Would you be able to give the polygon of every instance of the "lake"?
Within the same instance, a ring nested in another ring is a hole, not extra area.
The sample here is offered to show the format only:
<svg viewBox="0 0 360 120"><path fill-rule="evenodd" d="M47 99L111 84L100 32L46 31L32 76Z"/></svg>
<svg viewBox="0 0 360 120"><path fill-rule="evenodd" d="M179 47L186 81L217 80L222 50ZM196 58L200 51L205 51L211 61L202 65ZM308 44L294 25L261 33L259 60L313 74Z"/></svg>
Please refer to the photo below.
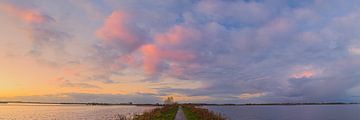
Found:
<svg viewBox="0 0 360 120"><path fill-rule="evenodd" d="M51 104L26 104L11 103L7 104L0 104L0 120L70 120L109 120L118 114L131 116L133 114L139 114L157 107L149 106L133 106L119 105L109 106L93 105L95 106L85 105L73 105ZM360 120L360 107L359 103L354 105L304 105L280 106L281 105L274 106L204 106L213 111L222 113L228 118L232 120Z"/></svg>
<svg viewBox="0 0 360 120"><path fill-rule="evenodd" d="M152 109L156 107L150 106L129 106L121 105L107 106L93 105L95 106L85 105L73 105L51 104L28 104L11 103L7 104L0 104L0 120L58 120L108 120L114 118L118 114L131 116L133 114L138 114Z"/></svg>
<svg viewBox="0 0 360 120"><path fill-rule="evenodd" d="M222 113L228 118L232 120L360 120L360 104L354 104L352 105L309 105L277 106L208 106L204 107L213 111Z"/></svg>

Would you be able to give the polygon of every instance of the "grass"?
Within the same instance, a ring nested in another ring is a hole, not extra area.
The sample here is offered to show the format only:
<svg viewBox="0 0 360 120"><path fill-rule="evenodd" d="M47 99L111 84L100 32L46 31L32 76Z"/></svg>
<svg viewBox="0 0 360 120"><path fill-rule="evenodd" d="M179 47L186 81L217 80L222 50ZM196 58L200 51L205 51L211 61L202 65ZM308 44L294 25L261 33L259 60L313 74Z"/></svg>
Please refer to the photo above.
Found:
<svg viewBox="0 0 360 120"><path fill-rule="evenodd" d="M178 105L167 105L165 106L164 106L160 108L156 108L148 112L143 113L142 115L138 115L134 116L134 120L171 120L175 119L176 114L178 109Z"/></svg>
<svg viewBox="0 0 360 120"><path fill-rule="evenodd" d="M219 113L216 113L207 109L195 107L194 105L183 105L183 110L185 114L187 119L190 120L226 120L226 118Z"/></svg>
<svg viewBox="0 0 360 120"><path fill-rule="evenodd" d="M140 115L134 115L134 116L130 118L126 116L122 115L115 116L115 120L174 120L179 107L180 106L176 104L174 105L168 105L158 108L156 108L150 111L144 113ZM204 108L195 107L194 105L181 105L186 116L187 120L226 120L226 118L220 114L209 110Z"/></svg>

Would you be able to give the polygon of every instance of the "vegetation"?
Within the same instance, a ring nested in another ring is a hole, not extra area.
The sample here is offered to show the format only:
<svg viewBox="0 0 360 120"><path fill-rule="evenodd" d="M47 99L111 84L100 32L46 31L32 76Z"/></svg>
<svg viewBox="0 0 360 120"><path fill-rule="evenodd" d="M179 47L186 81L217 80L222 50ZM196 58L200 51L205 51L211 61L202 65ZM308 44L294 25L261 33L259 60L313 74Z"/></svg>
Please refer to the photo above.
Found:
<svg viewBox="0 0 360 120"><path fill-rule="evenodd" d="M315 103L254 103L238 104L217 104L201 103L184 103L188 105L201 106L257 106L274 105L338 105L355 104L360 104L360 102L347 102L349 103L341 102L319 102Z"/></svg>
<svg viewBox="0 0 360 120"><path fill-rule="evenodd" d="M337 105L356 104L360 104L360 102L317 102L315 103L255 103L237 104L218 104L200 103L184 103L187 104L198 106L251 106L270 105ZM163 106L167 104L176 104L176 102L174 102L174 98L172 97L168 97L168 98L164 100L164 104L157 103L155 104L135 104L131 102L125 103L83 103L75 103L77 102L71 103L53 102L32 102L14 101L0 101L0 103L21 103L40 104L59 104L78 105L125 105L144 106Z"/></svg>
<svg viewBox="0 0 360 120"><path fill-rule="evenodd" d="M133 119L136 120L171 120L175 119L176 114L178 109L178 105L177 104L174 104L170 105L166 105L160 108L156 108L148 112L146 112L141 115L135 115Z"/></svg>
<svg viewBox="0 0 360 120"><path fill-rule="evenodd" d="M108 119L111 120L132 120L132 118L128 116L119 114L116 115L112 118Z"/></svg>
<svg viewBox="0 0 360 120"><path fill-rule="evenodd" d="M174 102L174 98L171 96L169 97L168 98L164 100L164 104L167 105L176 103Z"/></svg>
<svg viewBox="0 0 360 120"><path fill-rule="evenodd" d="M210 111L207 109L196 107L193 105L192 105L186 104L188 105L183 105L183 110L185 114L187 119L190 120L226 120L226 118L219 113L216 113L212 111Z"/></svg>

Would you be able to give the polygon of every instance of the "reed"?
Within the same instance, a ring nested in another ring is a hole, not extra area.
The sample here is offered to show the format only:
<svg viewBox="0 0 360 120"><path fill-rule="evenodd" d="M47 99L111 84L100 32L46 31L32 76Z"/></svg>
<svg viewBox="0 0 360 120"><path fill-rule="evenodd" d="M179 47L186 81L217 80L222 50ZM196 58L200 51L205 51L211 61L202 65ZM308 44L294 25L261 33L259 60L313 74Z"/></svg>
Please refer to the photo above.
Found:
<svg viewBox="0 0 360 120"><path fill-rule="evenodd" d="M110 120L131 120L134 118L124 115L119 114L115 115L112 119L111 117Z"/></svg>
<svg viewBox="0 0 360 120"><path fill-rule="evenodd" d="M220 113L216 113L207 109L194 106L195 105L181 105L183 106L183 110L185 114L187 119L190 120L226 120L226 118L222 115Z"/></svg>
<svg viewBox="0 0 360 120"><path fill-rule="evenodd" d="M162 107L158 108L156 108L148 112L145 112L141 115L135 115L133 119L136 120L171 120L175 119L176 114L178 109L178 105L176 104L172 104L174 105L166 105Z"/></svg>

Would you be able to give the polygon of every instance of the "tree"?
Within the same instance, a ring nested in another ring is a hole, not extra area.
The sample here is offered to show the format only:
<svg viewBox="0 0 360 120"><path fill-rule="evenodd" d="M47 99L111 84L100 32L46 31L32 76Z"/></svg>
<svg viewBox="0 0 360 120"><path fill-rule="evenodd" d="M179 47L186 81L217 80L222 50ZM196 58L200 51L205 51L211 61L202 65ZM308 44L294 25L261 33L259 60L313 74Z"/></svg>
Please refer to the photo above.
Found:
<svg viewBox="0 0 360 120"><path fill-rule="evenodd" d="M170 104L174 104L175 102L174 103L174 99L171 95L170 97L166 97L168 98L164 100L164 104L169 105Z"/></svg>

